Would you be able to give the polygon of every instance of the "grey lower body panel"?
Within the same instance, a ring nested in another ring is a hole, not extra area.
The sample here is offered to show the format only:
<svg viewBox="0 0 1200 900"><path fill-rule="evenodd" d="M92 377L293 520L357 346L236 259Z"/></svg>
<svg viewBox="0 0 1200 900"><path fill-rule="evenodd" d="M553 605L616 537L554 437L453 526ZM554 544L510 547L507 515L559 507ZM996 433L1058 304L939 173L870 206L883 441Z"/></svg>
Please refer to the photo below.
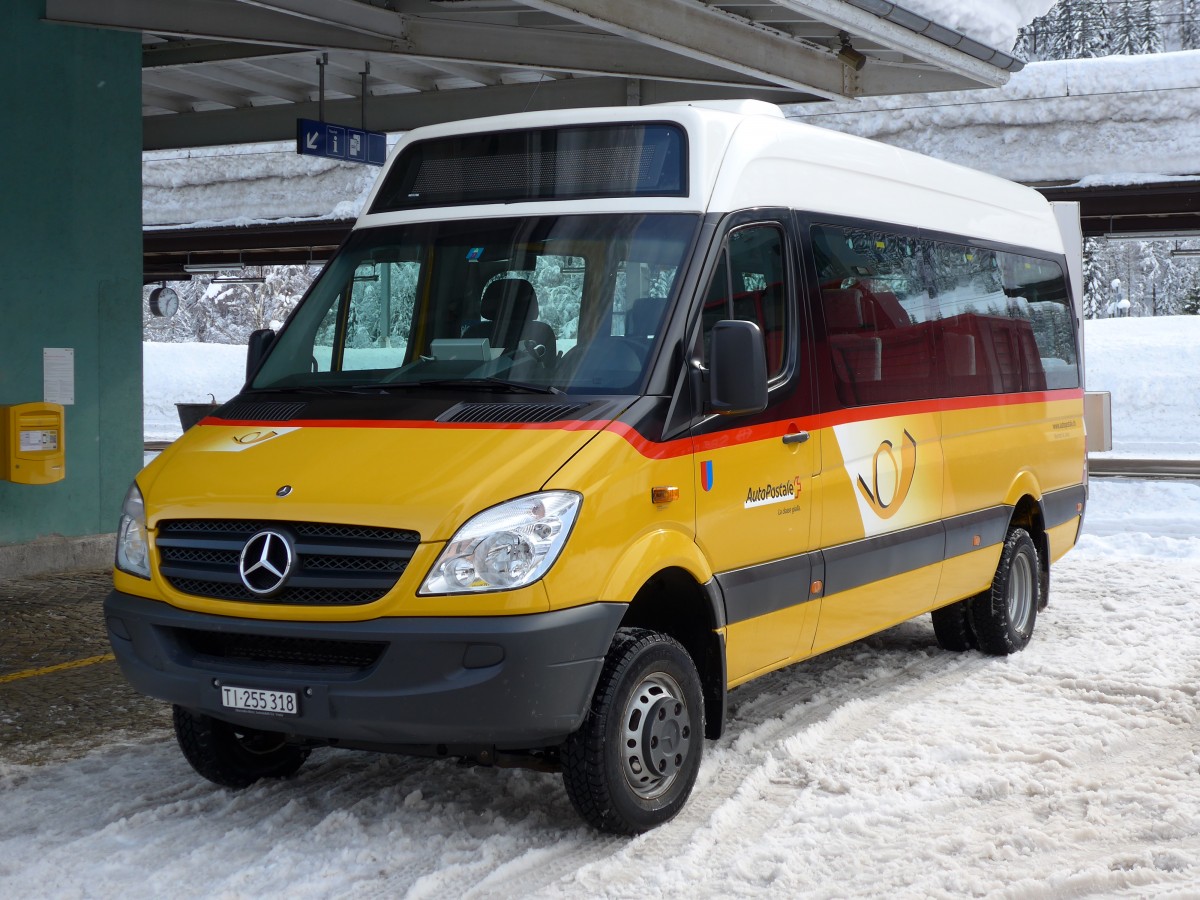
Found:
<svg viewBox="0 0 1200 900"><path fill-rule="evenodd" d="M514 750L552 745L578 728L587 710L606 653L626 607L620 604L597 603L565 610L525 616L390 618L351 623L264 621L191 613L164 603L113 591L104 602L109 638L124 675L140 692L229 722L313 740L364 746L478 745ZM297 693L299 715L276 716L226 709L222 704L222 685Z"/></svg>

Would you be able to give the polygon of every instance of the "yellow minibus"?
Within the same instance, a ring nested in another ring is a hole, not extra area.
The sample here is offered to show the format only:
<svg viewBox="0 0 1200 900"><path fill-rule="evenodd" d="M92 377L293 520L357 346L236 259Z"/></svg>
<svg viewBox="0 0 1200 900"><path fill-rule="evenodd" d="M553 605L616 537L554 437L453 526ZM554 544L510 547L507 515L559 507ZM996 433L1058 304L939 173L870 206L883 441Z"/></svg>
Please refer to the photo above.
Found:
<svg viewBox="0 0 1200 900"><path fill-rule="evenodd" d="M1047 600L1050 566L1076 543L1087 495L1079 332L1058 222L1034 190L898 149L789 121L777 107L749 101L529 113L419 128L399 142L351 233L281 329L252 335L244 387L138 474L123 506L106 626L120 666L136 689L172 704L179 747L200 776L233 788L294 773L314 747L360 748L561 771L568 796L587 823L607 831L636 834L677 815L693 787L706 740L722 735L728 691L759 676L929 612L941 647L1004 655L1023 649Z"/></svg>

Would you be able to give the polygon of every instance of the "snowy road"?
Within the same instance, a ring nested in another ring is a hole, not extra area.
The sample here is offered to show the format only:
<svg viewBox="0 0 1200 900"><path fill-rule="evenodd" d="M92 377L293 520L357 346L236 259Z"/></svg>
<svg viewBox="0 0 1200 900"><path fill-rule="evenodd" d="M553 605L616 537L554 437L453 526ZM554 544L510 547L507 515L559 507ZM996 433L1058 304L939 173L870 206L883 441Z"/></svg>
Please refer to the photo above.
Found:
<svg viewBox="0 0 1200 900"><path fill-rule="evenodd" d="M408 897L777 896L1196 896L1200 882L1200 599L1200 485L1099 482L1089 516L1088 537L1055 569L1051 601L1026 652L1001 660L937 650L927 617L761 680L731 694L732 723L724 739L709 746L693 799L676 821L634 840L597 835L579 824L556 776L509 770L465 769L450 763L331 751L315 754L297 778L233 794L194 776L167 734L99 748L84 758L34 768L0 763L0 893L7 897Z"/></svg>

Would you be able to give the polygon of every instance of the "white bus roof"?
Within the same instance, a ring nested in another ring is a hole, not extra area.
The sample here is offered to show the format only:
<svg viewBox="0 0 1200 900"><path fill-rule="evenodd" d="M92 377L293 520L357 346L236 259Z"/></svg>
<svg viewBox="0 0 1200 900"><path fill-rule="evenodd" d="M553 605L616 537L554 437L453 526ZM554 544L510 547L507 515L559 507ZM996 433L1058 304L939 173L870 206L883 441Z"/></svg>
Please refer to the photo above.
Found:
<svg viewBox="0 0 1200 900"><path fill-rule="evenodd" d="M639 196L458 205L363 214L355 228L406 222L522 215L616 212L676 212L719 213L758 207L785 207L812 213L868 219L1059 253L1063 252L1062 238L1049 204L1036 191L990 175L874 141L788 120L778 107L758 101L725 102L558 110L475 119L414 129L397 144L365 207L369 211L385 178L404 148L415 142L458 135L613 123L676 123L686 131L688 146L688 194L680 197Z"/></svg>

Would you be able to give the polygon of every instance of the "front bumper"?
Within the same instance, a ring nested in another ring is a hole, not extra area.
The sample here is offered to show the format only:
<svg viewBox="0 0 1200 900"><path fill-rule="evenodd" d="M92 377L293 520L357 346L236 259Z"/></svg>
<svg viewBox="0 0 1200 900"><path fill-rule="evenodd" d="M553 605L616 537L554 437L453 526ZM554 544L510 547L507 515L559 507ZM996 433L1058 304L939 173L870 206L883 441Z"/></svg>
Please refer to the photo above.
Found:
<svg viewBox="0 0 1200 900"><path fill-rule="evenodd" d="M626 607L620 604L601 603L527 616L387 618L355 623L322 623L253 620L193 613L162 603L113 590L104 603L109 638L122 671L137 691L236 724L323 742L380 747L492 746L501 749L530 749L554 744L578 728L587 710L610 642ZM221 684L258 689L292 691L298 694L300 710L296 716L271 716L225 709L221 704Z"/></svg>

